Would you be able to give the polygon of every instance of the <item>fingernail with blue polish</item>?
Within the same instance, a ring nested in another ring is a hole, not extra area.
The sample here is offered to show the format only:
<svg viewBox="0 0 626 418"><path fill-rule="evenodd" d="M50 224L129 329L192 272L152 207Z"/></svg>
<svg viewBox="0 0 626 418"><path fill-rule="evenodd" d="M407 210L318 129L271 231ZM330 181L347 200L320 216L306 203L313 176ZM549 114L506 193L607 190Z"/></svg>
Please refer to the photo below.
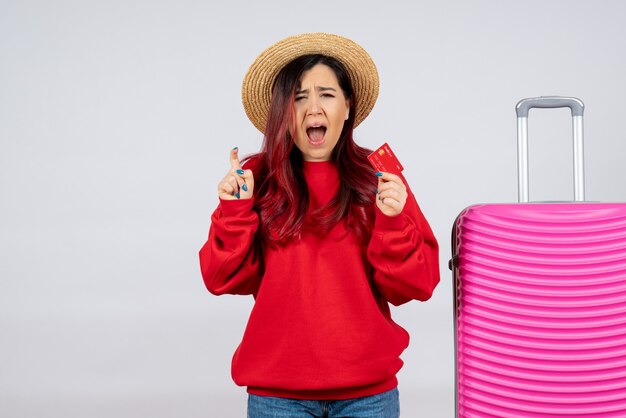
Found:
<svg viewBox="0 0 626 418"><path fill-rule="evenodd" d="M240 195L238 191L235 195L237 199L240 199Z"/></svg>
<svg viewBox="0 0 626 418"><path fill-rule="evenodd" d="M242 169L238 169L236 170L237 174L243 175L244 173L244 171Z"/></svg>
<svg viewBox="0 0 626 418"><path fill-rule="evenodd" d="M248 189L245 183L244 185L243 183L242 188L244 191L248 191Z"/></svg>
<svg viewBox="0 0 626 418"><path fill-rule="evenodd" d="M378 194L379 192L379 191L377 188L375 193Z"/></svg>
<svg viewBox="0 0 626 418"><path fill-rule="evenodd" d="M238 150L238 147L236 146L232 149L234 150Z"/></svg>
<svg viewBox="0 0 626 418"><path fill-rule="evenodd" d="M379 177L380 177L384 174L381 172L376 172L375 175Z"/></svg>

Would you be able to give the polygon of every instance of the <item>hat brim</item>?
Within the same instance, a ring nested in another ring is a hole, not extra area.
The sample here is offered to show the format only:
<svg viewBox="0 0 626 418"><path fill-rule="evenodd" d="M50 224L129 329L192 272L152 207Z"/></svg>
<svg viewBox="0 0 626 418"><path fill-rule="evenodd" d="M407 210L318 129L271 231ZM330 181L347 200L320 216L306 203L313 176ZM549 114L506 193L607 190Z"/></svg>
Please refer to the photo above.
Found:
<svg viewBox="0 0 626 418"><path fill-rule="evenodd" d="M244 78L242 88L242 100L245 112L250 120L257 129L263 133L265 129L270 105L273 83L280 70L287 64L300 56L312 54L321 54L335 58L345 66L351 80L356 100L355 107L355 127L363 121L370 113L377 99L379 90L379 81L377 69L373 61L369 55L362 47L351 40L337 35L324 33L307 33L286 38L271 46L261 53L253 63Z"/></svg>

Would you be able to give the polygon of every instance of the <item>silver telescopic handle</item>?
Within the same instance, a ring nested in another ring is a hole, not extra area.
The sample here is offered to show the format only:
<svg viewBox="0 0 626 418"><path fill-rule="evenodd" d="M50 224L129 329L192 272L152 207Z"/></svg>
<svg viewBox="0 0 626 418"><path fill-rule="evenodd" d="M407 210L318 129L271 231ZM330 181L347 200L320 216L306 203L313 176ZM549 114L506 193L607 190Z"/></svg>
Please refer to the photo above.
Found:
<svg viewBox="0 0 626 418"><path fill-rule="evenodd" d="M518 145L518 198L519 202L529 202L528 147L528 113L531 108L553 108L570 107L572 116L574 158L574 197L575 201L584 201L584 164L583 141L583 121L584 105L581 100L573 97L544 96L540 97L524 99L518 102L516 106L518 133L517 131Z"/></svg>

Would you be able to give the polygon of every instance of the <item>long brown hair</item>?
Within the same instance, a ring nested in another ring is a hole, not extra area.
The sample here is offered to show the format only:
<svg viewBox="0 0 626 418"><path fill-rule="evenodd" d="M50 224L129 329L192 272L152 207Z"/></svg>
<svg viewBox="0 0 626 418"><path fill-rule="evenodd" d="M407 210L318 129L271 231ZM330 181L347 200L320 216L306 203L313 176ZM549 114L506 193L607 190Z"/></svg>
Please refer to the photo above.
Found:
<svg viewBox="0 0 626 418"><path fill-rule="evenodd" d="M373 216L368 210L374 201L377 180L366 158L370 151L357 145L353 139L355 107L359 104L346 69L339 61L331 57L316 54L299 57L288 64L280 71L274 83L270 108L261 152L251 157L255 160L255 182L255 208L259 214L261 233L266 240L277 242L286 242L298 236L304 226L309 200L308 192L302 171L303 159L300 150L295 146L290 132L295 132L295 115L294 100L295 90L303 73L318 64L326 65L334 72L346 98L350 100L350 112L331 157L338 170L341 185L337 194L326 206L313 212L311 221L323 231L328 231L339 222L343 221L362 238L369 235Z"/></svg>

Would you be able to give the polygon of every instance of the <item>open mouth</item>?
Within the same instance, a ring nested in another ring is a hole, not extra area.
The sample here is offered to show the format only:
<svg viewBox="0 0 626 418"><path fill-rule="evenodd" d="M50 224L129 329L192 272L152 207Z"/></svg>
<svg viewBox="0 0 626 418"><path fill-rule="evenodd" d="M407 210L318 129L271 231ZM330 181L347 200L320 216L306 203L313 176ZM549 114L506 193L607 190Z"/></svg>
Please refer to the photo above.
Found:
<svg viewBox="0 0 626 418"><path fill-rule="evenodd" d="M324 141L325 134L327 129L325 126L317 126L313 127L309 127L306 131L308 140L312 145L321 145Z"/></svg>

